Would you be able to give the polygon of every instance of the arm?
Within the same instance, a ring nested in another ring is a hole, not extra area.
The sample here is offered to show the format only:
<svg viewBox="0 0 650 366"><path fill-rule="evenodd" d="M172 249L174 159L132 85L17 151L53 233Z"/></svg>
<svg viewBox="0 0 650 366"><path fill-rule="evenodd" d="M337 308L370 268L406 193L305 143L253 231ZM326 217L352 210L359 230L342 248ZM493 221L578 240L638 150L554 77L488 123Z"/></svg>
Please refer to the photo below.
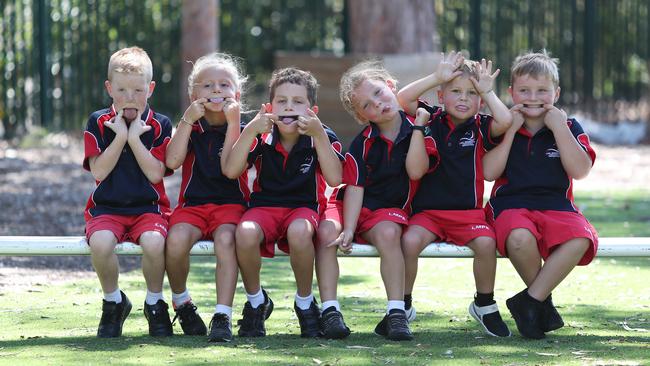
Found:
<svg viewBox="0 0 650 366"><path fill-rule="evenodd" d="M408 176L412 180L418 180L429 170L429 158L426 149L424 131L413 129L410 144L407 155L405 164ZM426 126L431 115L423 108L417 108L416 117L414 123L415 126Z"/></svg>
<svg viewBox="0 0 650 366"><path fill-rule="evenodd" d="M226 117L227 127L224 143L220 160L222 167L223 172L223 167L228 160L234 145L241 133L241 119L240 106L239 102L231 98L226 98L223 110Z"/></svg>
<svg viewBox="0 0 650 366"><path fill-rule="evenodd" d="M501 71L498 69L493 73L491 73L492 67L492 61L487 61L483 58L478 66L479 80L472 77L470 79L475 88L487 105L493 117L493 121L490 130L491 137L497 137L506 132L512 123L512 116L509 110L499 98L493 90L494 81Z"/></svg>
<svg viewBox="0 0 650 366"><path fill-rule="evenodd" d="M207 100L205 98L201 98L192 102L183 115L179 124L167 147L166 154L166 164L168 168L174 170L180 167L185 159L187 152L189 139L192 131L192 127L193 123L201 118L205 112L204 104Z"/></svg>
<svg viewBox="0 0 650 366"><path fill-rule="evenodd" d="M457 68L464 62L463 56L459 53L453 51L446 56L443 52L441 61L436 71L430 75L415 81L407 85L398 92L397 97L400 104L406 113L413 115L416 111L418 104L418 98L427 91L437 86L453 79L463 73Z"/></svg>
<svg viewBox="0 0 650 366"><path fill-rule="evenodd" d="M328 136L321 122L312 110L308 108L308 117L299 116L298 121L298 132L301 134L311 136L313 140L321 171L328 185L334 187L340 185L342 180L342 165L334 149L331 144Z"/></svg>
<svg viewBox="0 0 650 366"><path fill-rule="evenodd" d="M251 146L253 142L259 134L270 132L274 121L278 116L266 113L266 106L262 104L262 107L254 119L244 128L239 137L234 143L231 151L226 154L226 159L223 158L224 155L222 151L221 167L224 175L231 179L237 179L243 172L247 165L248 155ZM229 126L227 133L233 130ZM233 138L226 136L226 141Z"/></svg>
<svg viewBox="0 0 650 366"><path fill-rule="evenodd" d="M343 226L343 230L337 239L327 245L328 247L336 245L345 253L350 253L352 249L352 243L363 201L364 187L349 185L345 189L344 199Z"/></svg>
<svg viewBox="0 0 650 366"><path fill-rule="evenodd" d="M128 129L122 115L122 111L119 111L116 117L115 117L110 121L105 122L104 125L115 132L115 137L108 147L99 155L91 157L88 161L91 173L96 181L103 181L112 172L118 161L123 149L127 142Z"/></svg>
<svg viewBox="0 0 650 366"><path fill-rule="evenodd" d="M128 131L128 139L127 141L132 150L138 164L149 181L155 184L161 182L166 168L164 163L151 154L148 148L144 146L140 138L142 134L150 130L153 127L146 125L145 121L144 121L139 118L131 122ZM138 116L140 116L142 112L138 111Z"/></svg>
<svg viewBox="0 0 650 366"><path fill-rule="evenodd" d="M512 124L505 134L502 142L484 155L482 159L484 179L488 181L494 181L502 175L505 169L512 144L518 130L523 125L524 119L519 110L522 106L520 105L516 105L511 109L512 117Z"/></svg>
<svg viewBox="0 0 650 366"><path fill-rule="evenodd" d="M592 160L580 145L571 132L567 124L567 116L565 112L551 105L543 106L548 110L544 118L545 125L552 131L557 145L560 152L560 159L565 170L570 177L577 179L581 179L587 176L592 166Z"/></svg>

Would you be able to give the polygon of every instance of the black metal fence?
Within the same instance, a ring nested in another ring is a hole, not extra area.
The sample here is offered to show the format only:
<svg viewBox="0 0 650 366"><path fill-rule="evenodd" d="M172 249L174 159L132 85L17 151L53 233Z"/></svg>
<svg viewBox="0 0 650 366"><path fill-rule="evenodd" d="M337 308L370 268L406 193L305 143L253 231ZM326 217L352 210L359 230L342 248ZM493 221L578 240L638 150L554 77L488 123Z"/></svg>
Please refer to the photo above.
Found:
<svg viewBox="0 0 650 366"><path fill-rule="evenodd" d="M180 36L181 0L128 0L120 2L100 0L0 0L0 135L9 139L32 125L44 125L52 129L80 130L89 112L110 102L103 88L108 58L118 48L136 44L146 49L152 59L157 87L151 102L157 110L171 116L179 116L178 81L186 75L180 75ZM515 56L525 50L546 48L560 59L562 103L570 104L619 99L636 100L646 95L649 82L648 63L650 56L650 3L646 0L431 0L435 2L440 43L444 50L466 49L472 57L489 57L503 70L498 82L502 96L508 84L508 69ZM344 52L346 44L345 23L345 0L221 0L220 25L221 49L246 58L247 70L254 84L264 85L273 64L273 51L278 50Z"/></svg>

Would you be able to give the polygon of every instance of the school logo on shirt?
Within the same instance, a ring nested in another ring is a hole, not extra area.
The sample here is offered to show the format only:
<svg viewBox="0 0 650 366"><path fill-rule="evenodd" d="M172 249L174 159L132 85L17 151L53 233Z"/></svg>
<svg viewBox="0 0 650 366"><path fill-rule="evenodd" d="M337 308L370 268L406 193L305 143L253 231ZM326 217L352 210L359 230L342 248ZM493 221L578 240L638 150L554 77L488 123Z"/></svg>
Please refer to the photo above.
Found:
<svg viewBox="0 0 650 366"><path fill-rule="evenodd" d="M550 148L546 150L545 155L549 158L560 158L560 154L558 149L552 148Z"/></svg>
<svg viewBox="0 0 650 366"><path fill-rule="evenodd" d="M310 156L306 158L304 163L300 165L300 172L304 174L308 172L313 164L314 158L313 156Z"/></svg>
<svg viewBox="0 0 650 366"><path fill-rule="evenodd" d="M476 142L475 138L474 133L473 131L469 131L465 133L465 134L459 141L459 145L462 147L471 147L475 146Z"/></svg>

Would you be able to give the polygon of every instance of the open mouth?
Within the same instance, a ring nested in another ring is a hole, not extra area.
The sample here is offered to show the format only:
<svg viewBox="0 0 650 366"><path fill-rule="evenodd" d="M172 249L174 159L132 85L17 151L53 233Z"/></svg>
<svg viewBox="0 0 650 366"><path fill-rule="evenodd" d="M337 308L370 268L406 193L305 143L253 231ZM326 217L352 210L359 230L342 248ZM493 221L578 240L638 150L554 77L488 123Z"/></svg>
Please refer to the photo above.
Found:
<svg viewBox="0 0 650 366"><path fill-rule="evenodd" d="M207 98L208 102L213 103L221 103L226 99L221 97L220 97L217 97L213 98Z"/></svg>
<svg viewBox="0 0 650 366"><path fill-rule="evenodd" d="M286 125L288 125L298 120L299 116L297 115L290 115L288 116L279 116L280 122L281 122Z"/></svg>
<svg viewBox="0 0 650 366"><path fill-rule="evenodd" d="M543 104L524 104L522 105L526 108L542 108L543 106Z"/></svg>
<svg viewBox="0 0 650 366"><path fill-rule="evenodd" d="M123 111L123 118L127 121L131 121L136 119L138 113L136 108L124 108Z"/></svg>

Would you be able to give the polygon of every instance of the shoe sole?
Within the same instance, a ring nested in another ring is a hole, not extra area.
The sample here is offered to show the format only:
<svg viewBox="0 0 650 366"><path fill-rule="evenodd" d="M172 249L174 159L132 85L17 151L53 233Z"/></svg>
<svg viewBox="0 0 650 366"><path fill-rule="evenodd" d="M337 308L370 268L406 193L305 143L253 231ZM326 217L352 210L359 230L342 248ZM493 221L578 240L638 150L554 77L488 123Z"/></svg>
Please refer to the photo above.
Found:
<svg viewBox="0 0 650 366"><path fill-rule="evenodd" d="M509 331L508 335L504 336L500 336L493 333L486 327L480 319L480 317L474 308L474 303L471 303L468 310L470 314L483 328L485 332L486 333L491 336L501 338L509 337L513 334Z"/></svg>
<svg viewBox="0 0 650 366"><path fill-rule="evenodd" d="M325 333L321 335L322 338L329 339L343 339L348 337L351 333L349 330L340 330L338 331L329 333Z"/></svg>
<svg viewBox="0 0 650 366"><path fill-rule="evenodd" d="M230 342L233 340L231 336L231 338L221 337L218 337L214 338L208 338L208 342L211 343L219 343Z"/></svg>
<svg viewBox="0 0 650 366"><path fill-rule="evenodd" d="M506 302L507 307L509 310L512 316L515 321L517 328L519 332L523 337L533 339L541 339L545 338L545 335L542 331L541 336L533 335L532 336L527 334L526 333L521 331L520 322L520 321L513 311L510 305L510 300L509 298Z"/></svg>

